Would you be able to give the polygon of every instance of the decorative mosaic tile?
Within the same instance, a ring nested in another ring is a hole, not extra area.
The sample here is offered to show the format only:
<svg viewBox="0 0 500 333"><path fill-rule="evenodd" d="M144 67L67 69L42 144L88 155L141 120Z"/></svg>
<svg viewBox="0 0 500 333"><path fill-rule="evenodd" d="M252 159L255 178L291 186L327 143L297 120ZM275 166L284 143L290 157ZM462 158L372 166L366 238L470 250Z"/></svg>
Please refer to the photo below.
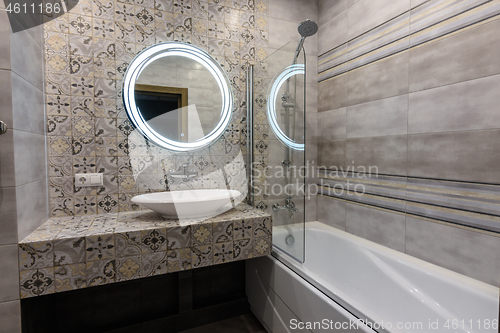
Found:
<svg viewBox="0 0 500 333"><path fill-rule="evenodd" d="M186 248L182 249L178 249L172 250L167 251L168 263L168 273L192 269L191 264L192 260L191 253L191 248Z"/></svg>
<svg viewBox="0 0 500 333"><path fill-rule="evenodd" d="M54 264L57 266L80 263L85 262L86 254L85 237L77 237L79 238L57 239L53 240L54 250Z"/></svg>
<svg viewBox="0 0 500 333"><path fill-rule="evenodd" d="M192 246L197 246L211 244L213 239L212 234L212 226L211 222L206 224L192 225L191 228L191 242Z"/></svg>
<svg viewBox="0 0 500 333"><path fill-rule="evenodd" d="M20 293L21 299L37 296L51 294L55 292L55 288L54 267L38 269L33 270L21 271L20 274Z"/></svg>
<svg viewBox="0 0 500 333"><path fill-rule="evenodd" d="M168 273L168 268L167 251L152 253L146 254L142 254L141 258L142 262L141 276L146 277L164 274Z"/></svg>
<svg viewBox="0 0 500 333"><path fill-rule="evenodd" d="M233 240L233 221L227 221L225 222L218 222L213 224L213 242L216 243L221 243L231 241Z"/></svg>
<svg viewBox="0 0 500 333"><path fill-rule="evenodd" d="M269 217L258 217L253 219L253 237L271 237L272 233L271 222L271 218Z"/></svg>
<svg viewBox="0 0 500 333"><path fill-rule="evenodd" d="M141 243L142 253L149 253L165 251L167 250L167 234L166 229L152 229L148 230L143 230L141 233L141 238L142 236Z"/></svg>
<svg viewBox="0 0 500 333"><path fill-rule="evenodd" d="M168 228L167 235L168 242L167 249L170 250L181 248L185 248L190 247L191 243L191 226L180 226L176 227Z"/></svg>
<svg viewBox="0 0 500 333"><path fill-rule="evenodd" d="M87 287L109 284L115 282L116 273L115 264L115 259L110 260L103 260L91 261L86 263L86 267Z"/></svg>
<svg viewBox="0 0 500 333"><path fill-rule="evenodd" d="M74 214L77 215L94 215L97 213L96 200L96 196L88 195L90 196L84 195L86 196L75 196L74 199ZM90 190L95 191L95 188Z"/></svg>
<svg viewBox="0 0 500 333"><path fill-rule="evenodd" d="M21 271L26 270L31 270L39 268L44 268L48 267L53 266L54 253L53 250L53 245L51 241L44 241L42 242L38 242L23 244L24 243L19 244L19 265Z"/></svg>
<svg viewBox="0 0 500 333"><path fill-rule="evenodd" d="M107 235L100 235L90 236L86 237L86 261L92 261L97 260L110 259L115 257L115 238L114 234L109 234Z"/></svg>
<svg viewBox="0 0 500 333"><path fill-rule="evenodd" d="M243 220L238 220L233 222L234 234L234 239L236 240L250 238L252 237L253 226L253 222L252 219L245 219Z"/></svg>
<svg viewBox="0 0 500 333"><path fill-rule="evenodd" d="M85 288L87 286L86 273L86 263L79 263L77 264L58 266L55 267L55 292L67 291Z"/></svg>
<svg viewBox="0 0 500 333"><path fill-rule="evenodd" d="M271 238L267 237L261 237L257 238L253 238L253 251L254 257L262 256L271 254L272 248Z"/></svg>
<svg viewBox="0 0 500 333"><path fill-rule="evenodd" d="M222 243L215 243L214 246L213 260L214 264L218 264L230 262L234 260L234 255L233 242L226 242Z"/></svg>
<svg viewBox="0 0 500 333"><path fill-rule="evenodd" d="M128 257L116 259L116 282L126 281L136 279L141 277L141 256L131 256Z"/></svg>
<svg viewBox="0 0 500 333"><path fill-rule="evenodd" d="M132 232L119 233L115 234L116 256L121 257L139 255L141 254L141 231L130 231Z"/></svg>
<svg viewBox="0 0 500 333"><path fill-rule="evenodd" d="M213 245L203 245L205 246L201 246L193 247L191 248L192 252L192 268L197 268L202 267L209 266L213 265Z"/></svg>
<svg viewBox="0 0 500 333"><path fill-rule="evenodd" d="M253 243L252 239L243 239L241 240L235 240L233 249L234 253L234 260L241 260L253 258Z"/></svg>

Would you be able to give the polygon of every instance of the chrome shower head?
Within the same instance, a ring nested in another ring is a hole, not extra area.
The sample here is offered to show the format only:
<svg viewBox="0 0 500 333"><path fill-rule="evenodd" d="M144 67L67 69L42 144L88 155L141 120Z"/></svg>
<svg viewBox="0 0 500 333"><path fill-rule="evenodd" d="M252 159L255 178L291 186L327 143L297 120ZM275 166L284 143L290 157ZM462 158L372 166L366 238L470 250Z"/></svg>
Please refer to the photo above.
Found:
<svg viewBox="0 0 500 333"><path fill-rule="evenodd" d="M315 22L311 20L307 19L308 20L302 21L298 27L298 31L300 35L304 38L312 36L318 31L318 24Z"/></svg>

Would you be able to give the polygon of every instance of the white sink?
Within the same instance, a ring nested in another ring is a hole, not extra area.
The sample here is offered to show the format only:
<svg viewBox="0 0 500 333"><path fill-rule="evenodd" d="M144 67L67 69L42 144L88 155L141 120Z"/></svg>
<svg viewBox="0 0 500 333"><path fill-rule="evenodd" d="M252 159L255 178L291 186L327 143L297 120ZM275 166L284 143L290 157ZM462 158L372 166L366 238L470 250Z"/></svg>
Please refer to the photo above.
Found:
<svg viewBox="0 0 500 333"><path fill-rule="evenodd" d="M139 195L132 198L131 201L144 206L163 215L165 218L172 219L207 218L215 216L224 212L232 208L231 199L236 199L242 194L235 190L213 189L200 189L198 190L188 190L165 192L154 193Z"/></svg>

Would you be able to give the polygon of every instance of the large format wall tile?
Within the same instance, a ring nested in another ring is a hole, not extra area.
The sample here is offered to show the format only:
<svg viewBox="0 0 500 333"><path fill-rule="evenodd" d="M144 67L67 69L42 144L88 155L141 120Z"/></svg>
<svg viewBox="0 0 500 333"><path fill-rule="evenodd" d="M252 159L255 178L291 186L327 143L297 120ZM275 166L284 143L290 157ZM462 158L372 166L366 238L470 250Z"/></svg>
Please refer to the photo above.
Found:
<svg viewBox="0 0 500 333"><path fill-rule="evenodd" d="M339 108L341 109L332 110L318 113L318 141L323 141L327 142L340 139L346 139L346 108Z"/></svg>
<svg viewBox="0 0 500 333"><path fill-rule="evenodd" d="M408 77L409 55L408 50L400 53L347 73L348 79L348 105L353 105L404 94L408 93Z"/></svg>
<svg viewBox="0 0 500 333"><path fill-rule="evenodd" d="M348 8L348 0L318 0L318 9L319 15L318 22L320 26L320 33L323 28L322 26L330 20L338 15L344 11Z"/></svg>
<svg viewBox="0 0 500 333"><path fill-rule="evenodd" d="M0 120L7 124L8 127L12 128L13 121L12 104L12 99L11 76L11 71L7 70L0 70L0 85L2 88L0 91Z"/></svg>
<svg viewBox="0 0 500 333"><path fill-rule="evenodd" d="M489 23L469 29L454 35L410 49L410 69L409 88L410 92L418 91L488 76L500 73L500 33L500 20L497 19Z"/></svg>
<svg viewBox="0 0 500 333"><path fill-rule="evenodd" d="M342 230L345 230L346 226L346 201L341 199L332 198L320 195L317 195L317 220L324 223Z"/></svg>
<svg viewBox="0 0 500 333"><path fill-rule="evenodd" d="M277 49L282 47L286 43L290 41L294 41L298 42L302 36L298 32L298 23L294 21L290 21L283 19L279 19L275 18L269 21L269 31L272 31L273 33L269 35L269 47ZM316 35L306 38L304 45L307 54L318 55L318 47L317 49L318 41L318 35ZM304 15L303 20L307 19L308 17Z"/></svg>
<svg viewBox="0 0 500 333"><path fill-rule="evenodd" d="M486 130L482 131L477 131L408 135L408 176L478 182L487 183L500 183L500 174L498 170L500 163L500 130Z"/></svg>
<svg viewBox="0 0 500 333"><path fill-rule="evenodd" d="M17 228L16 195L16 187L9 187L7 188L0 188L0 214L1 218L0 225L0 245L16 243L17 241Z"/></svg>
<svg viewBox="0 0 500 333"><path fill-rule="evenodd" d="M20 301L13 301L2 303L0 303L0 318L2 318L2 333L19 333L21 330L21 322L20 318L21 314L20 307Z"/></svg>
<svg viewBox="0 0 500 333"><path fill-rule="evenodd" d="M348 10L348 19L349 23L348 32L348 38L351 39L360 35L378 26L409 10L410 8L410 0L400 0L396 1L388 0L361 0L352 5Z"/></svg>
<svg viewBox="0 0 500 333"><path fill-rule="evenodd" d="M46 178L46 167L45 144L45 136L22 131L14 130L15 149L16 185L21 185Z"/></svg>
<svg viewBox="0 0 500 333"><path fill-rule="evenodd" d="M1 9L0 14L0 39L2 42L0 46L0 69L10 69L10 25L8 17L7 12Z"/></svg>
<svg viewBox="0 0 500 333"><path fill-rule="evenodd" d="M442 224L436 221L429 221L411 216L407 216L406 231L406 253L413 256L485 282L498 287L500 280L500 262L499 258L500 248L500 240L497 234L490 234L465 228L459 228L446 224Z"/></svg>
<svg viewBox="0 0 500 333"><path fill-rule="evenodd" d="M306 19L309 19L317 21L318 15L318 1L287 0L273 0L269 2L269 17L274 18L282 19L291 21L300 22Z"/></svg>
<svg viewBox="0 0 500 333"><path fill-rule="evenodd" d="M497 90L500 85L500 74L495 76L487 77L423 91L410 94L409 100L408 131L409 134L489 129L500 128L500 112L497 111L500 104L500 95Z"/></svg>
<svg viewBox="0 0 500 333"><path fill-rule="evenodd" d="M378 174L399 175L406 175L406 171L407 163L406 159L407 151L407 135L400 135L398 136L372 137L366 138L359 138L347 139L346 150L346 164L354 166L356 168L363 166L368 170L369 167L378 167Z"/></svg>
<svg viewBox="0 0 500 333"><path fill-rule="evenodd" d="M318 156L318 164L323 167L331 169L346 169L346 139L327 141L319 141Z"/></svg>
<svg viewBox="0 0 500 333"><path fill-rule="evenodd" d="M404 214L362 205L346 203L346 231L377 243L399 251L404 252L405 248L405 216Z"/></svg>
<svg viewBox="0 0 500 333"><path fill-rule="evenodd" d="M15 186L16 178L15 168L14 149L14 133L15 131L11 129L4 134L0 136L0 171L0 187L8 187Z"/></svg>
<svg viewBox="0 0 500 333"><path fill-rule="evenodd" d="M44 135L46 130L45 127L44 99L43 92L21 77L13 72L12 75L12 98L13 118L12 128L28 132Z"/></svg>
<svg viewBox="0 0 500 333"><path fill-rule="evenodd" d="M348 107L347 110L347 129L346 133L348 138L384 136L393 135L405 135L407 131L408 95L404 95L398 96Z"/></svg>
<svg viewBox="0 0 500 333"><path fill-rule="evenodd" d="M343 74L321 82L318 85L318 112L321 112L338 108L345 107L347 104L348 74Z"/></svg>
<svg viewBox="0 0 500 333"><path fill-rule="evenodd" d="M17 252L18 252L16 243L11 245L0 246L0 280L2 284L0 290L0 302L4 302L19 299L19 288L18 265ZM2 316L2 323L5 318Z"/></svg>
<svg viewBox="0 0 500 333"><path fill-rule="evenodd" d="M24 185L18 186L16 190L17 198L17 204L20 208L17 213L18 233L18 240L22 240L42 224L49 218L47 198L43 194L48 193L47 184L47 179L45 178ZM23 207L29 207L29 209L23 209Z"/></svg>
<svg viewBox="0 0 500 333"><path fill-rule="evenodd" d="M347 12L343 12L333 18L325 23L321 26L318 32L318 54L322 54L330 50L335 48L344 43L348 41L347 33L348 27ZM330 32L335 31L335 34Z"/></svg>

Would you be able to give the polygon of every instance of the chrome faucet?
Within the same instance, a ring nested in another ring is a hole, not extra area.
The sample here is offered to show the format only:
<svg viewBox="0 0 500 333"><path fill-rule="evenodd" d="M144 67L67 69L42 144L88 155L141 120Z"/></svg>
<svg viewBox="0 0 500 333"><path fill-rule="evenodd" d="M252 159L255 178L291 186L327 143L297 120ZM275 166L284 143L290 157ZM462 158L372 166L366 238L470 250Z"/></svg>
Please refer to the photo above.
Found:
<svg viewBox="0 0 500 333"><path fill-rule="evenodd" d="M289 197L285 199L285 205L281 206L277 203L274 203L272 207L273 211L277 211L281 209L288 209L291 214L297 213L298 211L293 201L292 202L292 197Z"/></svg>
<svg viewBox="0 0 500 333"><path fill-rule="evenodd" d="M177 171L173 169L169 171L168 175L174 178L181 178L181 181L185 182L191 180L197 176L198 176L198 172L194 169L188 169L189 165L189 163L185 163Z"/></svg>

